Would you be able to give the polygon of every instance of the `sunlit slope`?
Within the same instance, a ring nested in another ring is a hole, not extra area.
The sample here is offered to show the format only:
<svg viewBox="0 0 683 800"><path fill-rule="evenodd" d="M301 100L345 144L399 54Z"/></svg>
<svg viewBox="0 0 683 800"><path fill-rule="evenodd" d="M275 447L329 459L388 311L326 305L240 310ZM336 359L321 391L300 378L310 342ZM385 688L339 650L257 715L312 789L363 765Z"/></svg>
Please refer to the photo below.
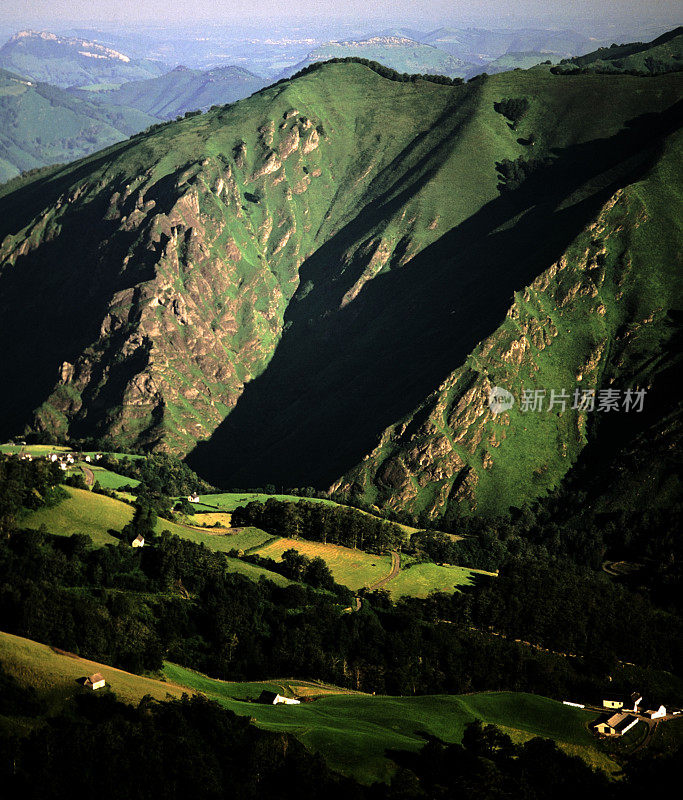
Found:
<svg viewBox="0 0 683 800"><path fill-rule="evenodd" d="M647 503L665 505L678 500L671 493L666 442L680 437L680 416L671 416L676 405L673 385L680 334L680 301L681 189L680 168L681 136L678 132L663 143L655 166L631 186L616 191L560 258L515 297L501 326L471 352L461 368L450 374L421 407L386 430L377 449L339 484L343 489L390 506L439 515L449 510L499 512L533 499L556 487L587 443L599 436L604 448L628 447L630 440L647 430L649 488ZM617 392L617 410L609 414L572 409L574 390L600 392L606 386ZM506 387L518 398L514 408L495 416L486 403L493 386ZM624 410L625 391L645 389L644 412ZM541 410L522 404L524 390L546 397ZM570 400L549 409L551 390L565 391ZM621 478L628 481L622 460Z"/></svg>
<svg viewBox="0 0 683 800"><path fill-rule="evenodd" d="M593 748L594 741L584 724L594 717L590 712L570 708L547 698L521 693L485 693L465 696L439 695L420 697L374 697L296 679L266 681L259 683L234 683L216 680L191 670L170 664L165 665L165 682L139 676L55 651L44 645L0 632L0 659L4 668L24 685L34 686L43 701L56 709L77 691L84 691L77 683L78 679L97 671L104 676L110 688L124 701L135 703L147 694L159 700L181 696L182 692L200 692L237 714L250 717L258 727L292 733L308 747L324 756L332 768L368 783L389 778L396 769L389 753L402 750L417 751L423 747L427 733L451 742L460 741L466 724L476 718L502 726L517 742L537 735L552 738L565 749L605 769L614 769L614 765ZM263 689L279 691L287 695L312 696L317 700L297 706L269 706L247 701L256 699Z"/></svg>
<svg viewBox="0 0 683 800"><path fill-rule="evenodd" d="M375 448L382 435L377 426L401 425L504 320L515 295L563 257L619 189L638 179L658 159L663 135L678 124L666 111L677 98L676 79L586 76L571 78L552 76L545 68L496 76L477 87L457 112L463 115L446 136L444 127L424 138L434 158L426 181L413 180L403 195L394 184L380 202L365 206L355 219L301 266L301 287L286 313L286 333L265 374L248 386L234 411L206 447L193 454L194 465L225 485L253 485L269 479L287 485L328 485ZM519 158L552 158L515 190L499 194L497 162ZM514 131L493 105L510 96L527 97L530 108ZM664 277L675 262L677 226L663 236L674 243L660 263ZM440 471L431 453L420 453L425 465L424 481L433 483ZM544 471L549 454L531 455L531 469L525 472L526 483L535 470ZM576 366L558 352L557 368L563 377ZM399 498L395 506L419 511L430 503L423 497L416 505ZM586 308L570 305L565 314L583 316ZM445 467L449 479L458 476L457 462ZM514 504L507 492L497 494L503 505ZM666 232L674 214L663 219L660 232ZM630 319L631 307L625 302L623 319ZM368 243L365 249L354 245L355 240ZM525 144L533 132L536 145ZM546 323L546 309L537 325Z"/></svg>

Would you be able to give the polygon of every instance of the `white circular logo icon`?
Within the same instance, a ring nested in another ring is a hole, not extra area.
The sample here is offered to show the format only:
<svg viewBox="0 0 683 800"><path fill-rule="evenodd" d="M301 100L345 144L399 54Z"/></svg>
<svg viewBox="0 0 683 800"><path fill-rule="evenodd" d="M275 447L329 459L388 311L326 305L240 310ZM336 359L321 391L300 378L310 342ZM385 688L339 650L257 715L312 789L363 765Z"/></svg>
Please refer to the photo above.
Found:
<svg viewBox="0 0 683 800"><path fill-rule="evenodd" d="M515 399L511 392L504 388L495 385L491 390L488 399L489 407L494 414L499 414L512 408L515 402Z"/></svg>

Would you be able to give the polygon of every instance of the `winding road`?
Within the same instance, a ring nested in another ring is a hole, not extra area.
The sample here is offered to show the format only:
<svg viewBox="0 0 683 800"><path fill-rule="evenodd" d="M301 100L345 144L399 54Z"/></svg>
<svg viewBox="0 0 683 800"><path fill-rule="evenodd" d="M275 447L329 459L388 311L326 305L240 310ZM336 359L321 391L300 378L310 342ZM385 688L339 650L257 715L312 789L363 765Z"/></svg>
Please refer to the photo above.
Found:
<svg viewBox="0 0 683 800"><path fill-rule="evenodd" d="M390 573L378 581L368 586L368 590L373 590L382 588L399 573L401 562L400 554L396 551L391 551L392 565Z"/></svg>

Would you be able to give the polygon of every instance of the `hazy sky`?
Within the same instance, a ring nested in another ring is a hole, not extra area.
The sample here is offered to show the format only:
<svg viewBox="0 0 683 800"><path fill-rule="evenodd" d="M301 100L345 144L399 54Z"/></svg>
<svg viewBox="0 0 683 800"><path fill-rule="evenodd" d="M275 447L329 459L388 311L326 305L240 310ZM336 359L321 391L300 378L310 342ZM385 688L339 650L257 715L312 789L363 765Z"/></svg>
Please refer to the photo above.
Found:
<svg viewBox="0 0 683 800"><path fill-rule="evenodd" d="M682 16L683 0L286 0L170 0L51 0L2 0L0 18L3 22L18 21L24 24L35 21L48 25L74 21L130 22L135 21L187 21L213 19L233 22L267 16L283 19L290 16L367 19L441 20L455 22L485 22L490 26L541 21L562 23L595 19L603 23L612 17L617 25L650 18L653 22Z"/></svg>

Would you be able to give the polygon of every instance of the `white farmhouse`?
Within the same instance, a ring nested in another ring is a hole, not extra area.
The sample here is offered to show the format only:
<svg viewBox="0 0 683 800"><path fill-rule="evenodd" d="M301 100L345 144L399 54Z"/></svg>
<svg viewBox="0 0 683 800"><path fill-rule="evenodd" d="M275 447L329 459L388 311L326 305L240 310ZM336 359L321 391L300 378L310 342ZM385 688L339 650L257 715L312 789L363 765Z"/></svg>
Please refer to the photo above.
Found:
<svg viewBox="0 0 683 800"><path fill-rule="evenodd" d="M106 683L104 677L98 672L86 678L84 686L93 690L96 690L104 687Z"/></svg>
<svg viewBox="0 0 683 800"><path fill-rule="evenodd" d="M270 704L274 705L281 704L293 705L300 704L300 700L293 698L289 698L273 692L264 690L258 698L258 702L266 704Z"/></svg>

